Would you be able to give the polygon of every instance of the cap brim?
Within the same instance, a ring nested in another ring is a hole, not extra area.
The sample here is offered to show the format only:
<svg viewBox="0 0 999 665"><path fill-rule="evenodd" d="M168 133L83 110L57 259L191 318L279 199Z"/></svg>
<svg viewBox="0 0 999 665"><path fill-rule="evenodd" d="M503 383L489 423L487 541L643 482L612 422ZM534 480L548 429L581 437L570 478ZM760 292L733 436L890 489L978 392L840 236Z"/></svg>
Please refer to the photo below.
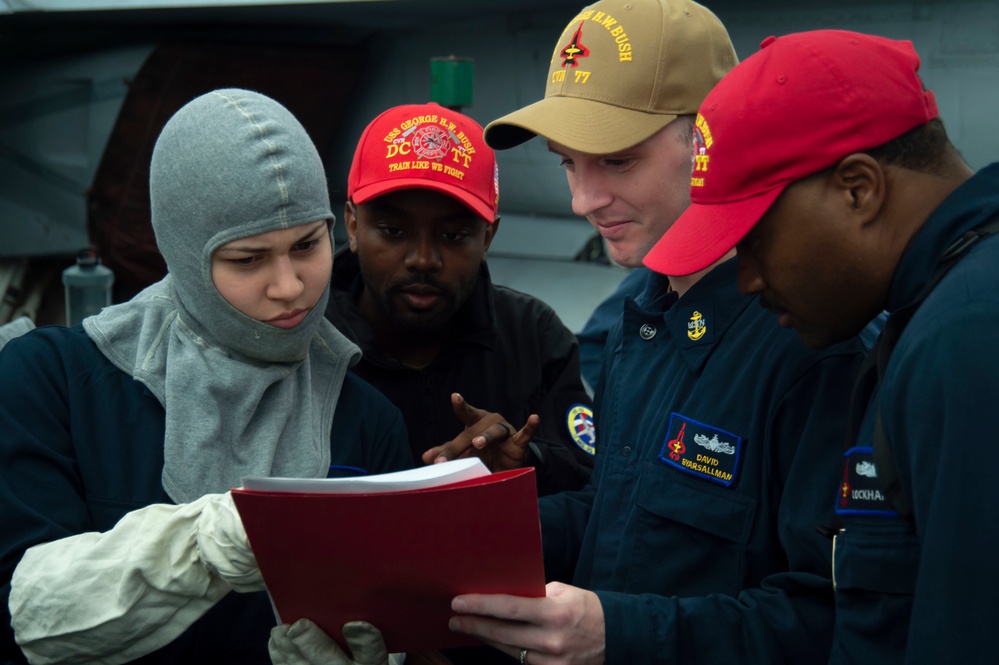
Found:
<svg viewBox="0 0 999 665"><path fill-rule="evenodd" d="M786 187L785 183L754 197L732 202L709 204L692 203L652 248L643 260L644 265L656 272L667 275L682 276L698 272L712 265L733 248L752 228L766 212Z"/></svg>
<svg viewBox="0 0 999 665"><path fill-rule="evenodd" d="M496 209L472 195L466 190L435 181L421 178L400 178L381 181L368 186L357 188L351 195L351 200L356 204L364 204L377 197L395 191L410 189L425 189L435 191L454 198L469 208L488 223L493 223L496 219Z"/></svg>
<svg viewBox="0 0 999 665"><path fill-rule="evenodd" d="M588 99L574 97L552 96L495 120L485 127L484 136L487 145L496 150L510 149L537 135L574 150L592 154L608 154L629 148L645 140L675 119L676 115L636 111Z"/></svg>

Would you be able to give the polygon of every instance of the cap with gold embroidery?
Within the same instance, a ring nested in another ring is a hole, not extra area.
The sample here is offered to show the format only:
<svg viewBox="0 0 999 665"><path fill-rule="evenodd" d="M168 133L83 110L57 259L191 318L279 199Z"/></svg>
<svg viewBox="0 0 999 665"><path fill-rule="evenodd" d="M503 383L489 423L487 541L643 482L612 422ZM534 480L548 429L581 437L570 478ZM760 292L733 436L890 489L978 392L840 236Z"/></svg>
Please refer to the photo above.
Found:
<svg viewBox="0 0 999 665"><path fill-rule="evenodd" d="M766 38L759 51L748 57L708 95L696 120L694 135L695 152L691 186L692 203L643 259L646 266L667 275L686 275L705 269L738 244L791 183L826 169L851 153L873 149L939 116L934 93L925 89L918 73L920 59L911 42L842 30L819 30Z"/></svg>
<svg viewBox="0 0 999 665"><path fill-rule="evenodd" d="M738 62L728 33L716 16L703 6L688 0L603 0L585 8L569 22L555 46L549 70L544 99L487 124L484 140L497 151L513 147L538 135L572 149L593 154L608 154L636 145L660 130L679 115L695 113L710 89Z"/></svg>
<svg viewBox="0 0 999 665"><path fill-rule="evenodd" d="M359 140L348 176L348 198L356 204L362 204L384 194L404 189L430 189L455 198L491 224L496 220L498 205L498 172L494 152L483 142L481 126L469 117L434 103L395 106L385 111L369 123Z"/></svg>

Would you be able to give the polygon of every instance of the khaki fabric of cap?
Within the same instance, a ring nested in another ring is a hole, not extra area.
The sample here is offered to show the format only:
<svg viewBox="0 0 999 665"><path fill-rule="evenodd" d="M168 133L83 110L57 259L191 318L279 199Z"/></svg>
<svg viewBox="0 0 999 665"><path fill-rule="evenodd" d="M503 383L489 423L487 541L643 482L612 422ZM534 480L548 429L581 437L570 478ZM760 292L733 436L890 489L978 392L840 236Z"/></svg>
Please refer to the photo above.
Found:
<svg viewBox="0 0 999 665"><path fill-rule="evenodd" d="M710 10L689 0L604 0L588 6L569 22L553 50L544 99L489 123L485 129L485 143L497 150L512 148L538 135L574 150L594 154L608 154L634 146L660 130L679 115L694 114L710 90L738 61L726 28Z"/></svg>

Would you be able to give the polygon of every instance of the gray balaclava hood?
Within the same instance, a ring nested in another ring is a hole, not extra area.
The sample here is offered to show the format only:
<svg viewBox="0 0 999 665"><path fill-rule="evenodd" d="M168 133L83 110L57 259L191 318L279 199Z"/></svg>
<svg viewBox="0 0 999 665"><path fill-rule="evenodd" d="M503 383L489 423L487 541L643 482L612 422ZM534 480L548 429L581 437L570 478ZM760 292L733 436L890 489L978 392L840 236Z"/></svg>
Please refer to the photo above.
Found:
<svg viewBox="0 0 999 665"><path fill-rule="evenodd" d="M114 364L148 386L166 409L163 486L174 501L188 502L206 493L226 491L250 475L325 476L328 469L332 416L346 369L359 358L359 350L324 319L329 286L300 326L286 330L246 317L223 298L212 282L211 263L214 250L233 240L325 219L333 222L322 161L304 128L281 104L259 93L227 88L202 95L181 108L165 125L154 148L150 170L151 223L169 275L124 304L112 306L83 322L87 333Z"/></svg>
<svg viewBox="0 0 999 665"><path fill-rule="evenodd" d="M218 247L236 239L333 217L322 162L305 130L283 106L261 94L238 90L221 90L199 97L186 105L169 120L155 144L150 170L150 192L152 223L158 247L165 260L179 297L192 317L192 330L223 342L230 349L251 358L270 361L294 360L303 358L315 326L303 324L290 332L252 319L238 312L222 298L211 280L211 256ZM323 317L328 291L310 316L317 319Z"/></svg>

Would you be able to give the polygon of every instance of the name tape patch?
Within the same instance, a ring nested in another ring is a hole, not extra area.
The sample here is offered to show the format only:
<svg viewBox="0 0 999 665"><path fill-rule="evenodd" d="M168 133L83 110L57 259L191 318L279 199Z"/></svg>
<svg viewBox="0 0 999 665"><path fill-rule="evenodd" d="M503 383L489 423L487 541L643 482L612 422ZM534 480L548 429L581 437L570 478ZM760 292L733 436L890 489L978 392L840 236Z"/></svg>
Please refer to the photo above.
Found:
<svg viewBox="0 0 999 665"><path fill-rule="evenodd" d="M844 453L845 462L843 474L837 498L835 512L842 515L853 514L898 516L882 489L873 457L873 447L854 447Z"/></svg>
<svg viewBox="0 0 999 665"><path fill-rule="evenodd" d="M685 472L723 485L727 487L733 484L739 467L744 439L739 436L688 418L678 413L671 413L666 439L659 455L660 460Z"/></svg>

